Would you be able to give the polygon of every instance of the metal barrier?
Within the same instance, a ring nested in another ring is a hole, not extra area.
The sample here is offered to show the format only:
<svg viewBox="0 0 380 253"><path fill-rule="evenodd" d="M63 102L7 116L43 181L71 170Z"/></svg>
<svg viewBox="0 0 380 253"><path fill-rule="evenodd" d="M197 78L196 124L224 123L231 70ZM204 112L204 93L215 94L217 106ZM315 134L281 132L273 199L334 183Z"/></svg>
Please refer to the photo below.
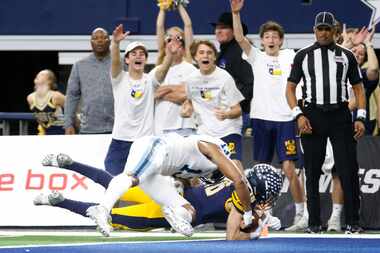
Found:
<svg viewBox="0 0 380 253"><path fill-rule="evenodd" d="M13 112L12 113L8 112L0 112L0 128L2 131L2 135L10 135L10 122L13 121L18 121L19 126L18 130L18 134L21 135L27 135L28 133L28 122L31 121L35 121L35 118L33 113Z"/></svg>

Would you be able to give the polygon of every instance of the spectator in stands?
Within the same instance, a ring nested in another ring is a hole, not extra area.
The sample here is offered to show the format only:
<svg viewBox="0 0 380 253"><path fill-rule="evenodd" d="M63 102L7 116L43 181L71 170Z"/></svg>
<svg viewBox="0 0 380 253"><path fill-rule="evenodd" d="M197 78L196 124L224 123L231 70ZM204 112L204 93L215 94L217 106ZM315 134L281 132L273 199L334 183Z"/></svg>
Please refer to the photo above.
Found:
<svg viewBox="0 0 380 253"><path fill-rule="evenodd" d="M378 85L379 81L379 64L372 42L375 29L374 26L369 34L367 34L363 43L356 45L351 49L355 56L358 63L360 67L363 78L363 83L366 95L366 104L367 116L365 121L366 133L368 135L372 135L376 124L376 120L370 120L370 114L369 101L372 94Z"/></svg>
<svg viewBox="0 0 380 253"><path fill-rule="evenodd" d="M181 84L190 73L197 69L191 64L192 60L190 50L190 46L193 40L193 33L191 20L185 8L181 3L176 7L184 23L184 30L175 26L170 28L165 31L164 23L167 10L161 6L157 19L157 25L156 29L158 46L159 51L158 54L157 66L153 71L155 72L162 65L166 52L166 48L167 44L174 40L181 46L177 53L173 57L173 62L163 82L157 92L157 97L155 107L155 133L158 134L165 133L173 131L185 136L196 132L193 117L181 117L181 106L185 98L168 96L159 96L167 84Z"/></svg>
<svg viewBox="0 0 380 253"><path fill-rule="evenodd" d="M380 134L380 86L377 86L377 87L374 91L370 99L370 120L376 120L376 125L375 129L373 133L374 136L379 136Z"/></svg>
<svg viewBox="0 0 380 253"><path fill-rule="evenodd" d="M111 79L114 98L115 118L112 134L112 140L105 159L105 166L107 171L113 175L118 175L123 171L132 144L137 138L154 134L154 93L155 89L163 80L173 60L173 53L181 47L180 42L174 40L166 45L167 54L162 64L156 70L148 75L144 73L144 68L147 62L148 52L144 44L136 41L129 44L126 49L123 60L120 57L120 42L126 38L129 32L124 33L122 25L118 25L113 32L111 47ZM123 70L124 62L128 67L128 72Z"/></svg>
<svg viewBox="0 0 380 253"><path fill-rule="evenodd" d="M200 69L191 73L181 85L167 85L162 93L169 96L186 98L191 102L185 105L191 108L184 111L194 111L198 124L197 133L204 134L219 138L226 142L231 153L231 158L242 168L241 160L242 152L242 140L241 131L242 123L240 102L244 99L240 92L237 88L233 79L226 71L216 66L216 58L217 52L215 47L210 41L204 40L193 42L191 50L192 56ZM156 95L159 98L161 94Z"/></svg>
<svg viewBox="0 0 380 253"><path fill-rule="evenodd" d="M63 123L63 108L65 101L65 96L57 90L57 80L54 72L48 69L44 69L38 73L34 80L34 89L35 91L27 96L27 101L29 105L30 109L34 113L38 123L38 135L45 135L64 134Z"/></svg>
<svg viewBox="0 0 380 253"><path fill-rule="evenodd" d="M378 61L376 55L373 48L372 42L374 30L372 30L370 34L364 26L362 29L353 28L343 29L342 36L344 40L342 45L350 49L354 52L356 58L360 65L363 76L363 81L364 87L366 91L367 110L369 110L366 120L366 135L374 134L376 135L377 129L375 129L376 125L376 117L377 119L377 125L379 125L380 115L379 109L378 111L376 107L380 107L379 91L375 91L379 89L376 89L376 80L378 76L376 78L376 72L378 72L378 67L376 71L376 65L378 66ZM353 99L352 102L353 108L355 105L355 99Z"/></svg>
<svg viewBox="0 0 380 253"><path fill-rule="evenodd" d="M76 134L75 124L79 103L80 105L80 126L79 133L84 134L94 134L111 133L113 125L114 117L113 99L110 75L111 62L109 45L110 41L108 33L104 28L96 28L91 35L91 39L92 53L88 56L80 60L73 65L69 79L66 93L65 114L65 130L66 134Z"/></svg>
<svg viewBox="0 0 380 253"><path fill-rule="evenodd" d="M242 112L240 103L244 98L237 88L234 80L229 73L216 65L217 52L215 47L210 41L204 40L194 42L192 49L192 55L200 69L191 74L185 81L187 98L191 101L193 108L199 123L197 132L200 134L205 134L222 139L227 144L233 160L242 168L241 159L242 161L242 137L241 133L242 123Z"/></svg>
<svg viewBox="0 0 380 253"><path fill-rule="evenodd" d="M305 199L304 192L295 170L295 165L294 161L298 159L296 144L296 124L291 111L287 104L285 93L287 81L291 68L293 59L295 54L293 50L285 49L281 50L284 36L284 31L281 25L273 21L269 21L263 24L260 28L261 43L264 48L264 52L253 46L244 35L243 28L240 18L240 12L244 4L244 0L231 0L231 7L233 19L233 28L235 39L247 56L247 61L251 64L254 75L254 90L251 105L251 113L250 115L252 119L254 160L261 162L270 163L273 158L273 151L276 149L279 160L282 164L282 168L290 183L290 188L296 209L293 226L288 229L293 230L297 230L307 227L307 212L305 212Z"/></svg>
<svg viewBox="0 0 380 253"><path fill-rule="evenodd" d="M251 123L249 118L250 106L250 102L252 98L253 86L253 73L250 65L246 60L242 58L242 51L234 36L232 20L232 14L229 12L225 12L220 15L217 22L211 24L215 27L216 38L220 45L220 51L217 57L217 66L227 71L233 78L237 87L244 97L244 99L240 104L242 109L243 121L243 133L249 133L250 136L251 128ZM243 22L243 32L245 36L248 32L248 28Z"/></svg>

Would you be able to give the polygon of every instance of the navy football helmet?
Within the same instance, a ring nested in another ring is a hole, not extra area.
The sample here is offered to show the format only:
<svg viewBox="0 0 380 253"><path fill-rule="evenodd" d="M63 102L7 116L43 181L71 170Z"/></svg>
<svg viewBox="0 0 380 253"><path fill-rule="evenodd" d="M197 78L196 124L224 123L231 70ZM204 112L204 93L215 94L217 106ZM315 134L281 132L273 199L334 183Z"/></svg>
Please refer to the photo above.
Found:
<svg viewBox="0 0 380 253"><path fill-rule="evenodd" d="M274 167L268 164L257 164L252 168L245 170L245 174L255 196L257 204L267 204L272 205L279 195L282 187L282 176L278 173Z"/></svg>

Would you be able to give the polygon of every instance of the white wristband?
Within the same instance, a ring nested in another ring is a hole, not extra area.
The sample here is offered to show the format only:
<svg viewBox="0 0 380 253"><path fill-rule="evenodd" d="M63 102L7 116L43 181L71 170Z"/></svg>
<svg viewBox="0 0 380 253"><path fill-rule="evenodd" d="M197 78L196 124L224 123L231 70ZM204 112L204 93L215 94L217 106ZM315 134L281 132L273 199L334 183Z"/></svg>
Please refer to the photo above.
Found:
<svg viewBox="0 0 380 253"><path fill-rule="evenodd" d="M243 217L243 221L246 227L247 226L249 225L252 224L252 219L253 215L252 214L252 210L244 212Z"/></svg>
<svg viewBox="0 0 380 253"><path fill-rule="evenodd" d="M364 118L365 120L366 116L367 113L365 109L358 109L357 112L357 117L360 118Z"/></svg>
<svg viewBox="0 0 380 253"><path fill-rule="evenodd" d="M302 114L303 113L299 106L297 106L293 108L292 111L292 115L293 119L296 119L298 115Z"/></svg>

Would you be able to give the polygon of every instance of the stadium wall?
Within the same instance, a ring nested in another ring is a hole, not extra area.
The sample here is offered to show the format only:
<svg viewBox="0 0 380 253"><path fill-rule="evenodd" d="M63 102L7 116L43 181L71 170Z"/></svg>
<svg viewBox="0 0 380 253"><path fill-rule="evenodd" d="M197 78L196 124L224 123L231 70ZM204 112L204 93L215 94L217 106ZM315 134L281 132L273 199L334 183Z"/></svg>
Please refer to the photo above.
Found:
<svg viewBox="0 0 380 253"><path fill-rule="evenodd" d="M114 28L117 23L123 23L136 34L147 35L155 33L155 21L158 10L155 0L115 0L111 1L91 0L67 0L63 1L55 0L2 0L0 7L0 35L86 35L97 26L101 26L110 30ZM258 33L259 25L271 18L283 25L287 33L312 33L314 15L321 11L330 11L334 13L337 19L353 27L360 27L368 25L371 11L362 1L324 0L289 0L285 1L271 0L264 1L246 1L242 16L243 21L248 24L250 33ZM229 0L209 0L205 1L191 0L188 9L191 16L195 33L200 34L213 34L213 28L208 23L216 20L223 11L229 11ZM167 18L167 25L180 24L179 16L171 13Z"/></svg>
<svg viewBox="0 0 380 253"><path fill-rule="evenodd" d="M74 160L103 169L103 162L111 137L107 135L76 135L72 136L0 136L0 198L2 206L0 218L0 227L9 226L82 226L94 225L89 219L88 219L59 208L53 208L46 206L33 206L33 199L39 192L49 192L53 190L61 191L66 196L78 200L93 202L99 201L104 191L102 187L94 183L90 180L68 170L44 167L40 164L42 159L48 153L65 153L70 155ZM358 156L360 167L359 173L360 177L362 202L361 215L362 222L364 227L374 229L380 229L380 137L363 137L358 144ZM294 214L294 208L289 191L289 183L285 179L281 195L274 209L274 215L281 218L283 226L289 225ZM331 210L331 201L329 195L331 188L331 175L321 175L320 187L322 206L322 220L326 222ZM251 143L251 138L244 138L244 161L245 167L253 166ZM279 168L279 164L274 161L273 165Z"/></svg>

